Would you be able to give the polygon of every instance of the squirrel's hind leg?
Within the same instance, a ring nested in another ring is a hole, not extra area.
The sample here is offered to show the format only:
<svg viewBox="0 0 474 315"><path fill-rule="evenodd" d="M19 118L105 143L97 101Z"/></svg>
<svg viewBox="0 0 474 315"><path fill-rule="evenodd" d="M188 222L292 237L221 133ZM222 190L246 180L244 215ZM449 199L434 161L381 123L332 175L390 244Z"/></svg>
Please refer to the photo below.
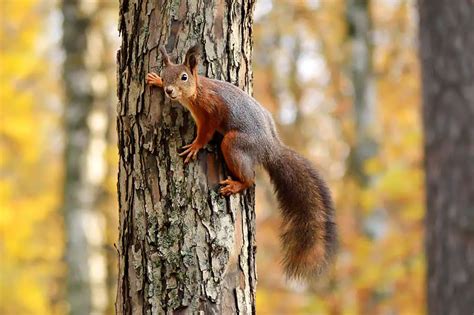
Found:
<svg viewBox="0 0 474 315"><path fill-rule="evenodd" d="M235 131L231 131L224 136L221 145L221 149L228 169L237 180L233 180L229 178L220 182L221 186L220 193L225 196L241 192L252 185L254 181L255 172L254 171L254 164L250 155L244 151L245 136Z"/></svg>

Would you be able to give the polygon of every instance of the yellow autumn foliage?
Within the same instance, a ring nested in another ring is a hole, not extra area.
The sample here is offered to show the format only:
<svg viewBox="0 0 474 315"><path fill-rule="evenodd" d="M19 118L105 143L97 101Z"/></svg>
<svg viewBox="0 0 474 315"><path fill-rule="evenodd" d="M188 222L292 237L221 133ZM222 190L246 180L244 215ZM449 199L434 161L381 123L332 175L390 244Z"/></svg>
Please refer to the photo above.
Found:
<svg viewBox="0 0 474 315"><path fill-rule="evenodd" d="M0 104L1 108L0 139L0 236L0 314L53 314L59 311L61 304L58 300L60 288L59 279L62 272L61 256L64 240L62 234L58 203L60 199L59 175L60 165L60 155L51 149L50 136L51 127L44 124L50 121L54 121L57 115L46 108L45 100L40 97L50 86L43 79L47 77L47 61L37 50L38 40L43 34L44 18L40 14L41 7L39 1L3 1L1 5L0 52Z"/></svg>

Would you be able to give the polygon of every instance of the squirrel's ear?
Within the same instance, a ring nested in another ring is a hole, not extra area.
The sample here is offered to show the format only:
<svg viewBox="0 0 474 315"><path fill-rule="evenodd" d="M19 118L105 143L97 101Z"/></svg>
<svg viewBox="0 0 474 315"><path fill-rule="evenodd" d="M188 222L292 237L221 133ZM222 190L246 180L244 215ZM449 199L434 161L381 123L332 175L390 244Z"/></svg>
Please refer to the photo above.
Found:
<svg viewBox="0 0 474 315"><path fill-rule="evenodd" d="M196 74L195 73L197 69L200 50L198 45L194 45L187 51L184 64L191 70L192 74Z"/></svg>
<svg viewBox="0 0 474 315"><path fill-rule="evenodd" d="M165 47L161 45L159 49L161 53L163 58L163 62L165 66L167 66L171 64L171 62L169 56L166 51Z"/></svg>

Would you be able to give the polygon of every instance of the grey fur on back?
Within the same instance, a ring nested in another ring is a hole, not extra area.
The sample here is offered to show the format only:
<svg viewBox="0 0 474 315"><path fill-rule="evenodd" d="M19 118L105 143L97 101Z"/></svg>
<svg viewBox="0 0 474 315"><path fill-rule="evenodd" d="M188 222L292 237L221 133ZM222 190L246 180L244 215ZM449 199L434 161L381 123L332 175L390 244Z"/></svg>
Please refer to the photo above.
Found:
<svg viewBox="0 0 474 315"><path fill-rule="evenodd" d="M257 138L256 142L258 153L258 163L264 163L281 148L281 143L272 117L270 113L252 97L237 87L227 82L209 79L215 84L216 94L220 96L228 108L228 113L230 116L225 127L225 131L234 130L238 131L249 136L249 140Z"/></svg>

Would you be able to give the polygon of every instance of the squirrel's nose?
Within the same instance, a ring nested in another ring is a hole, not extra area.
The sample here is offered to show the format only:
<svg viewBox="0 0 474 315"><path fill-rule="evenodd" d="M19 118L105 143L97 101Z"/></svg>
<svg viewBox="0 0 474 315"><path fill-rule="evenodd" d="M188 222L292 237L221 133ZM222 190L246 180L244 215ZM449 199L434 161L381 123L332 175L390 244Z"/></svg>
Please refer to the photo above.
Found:
<svg viewBox="0 0 474 315"><path fill-rule="evenodd" d="M167 87L166 86L165 91L168 95L171 95L173 91L173 88L169 87Z"/></svg>

